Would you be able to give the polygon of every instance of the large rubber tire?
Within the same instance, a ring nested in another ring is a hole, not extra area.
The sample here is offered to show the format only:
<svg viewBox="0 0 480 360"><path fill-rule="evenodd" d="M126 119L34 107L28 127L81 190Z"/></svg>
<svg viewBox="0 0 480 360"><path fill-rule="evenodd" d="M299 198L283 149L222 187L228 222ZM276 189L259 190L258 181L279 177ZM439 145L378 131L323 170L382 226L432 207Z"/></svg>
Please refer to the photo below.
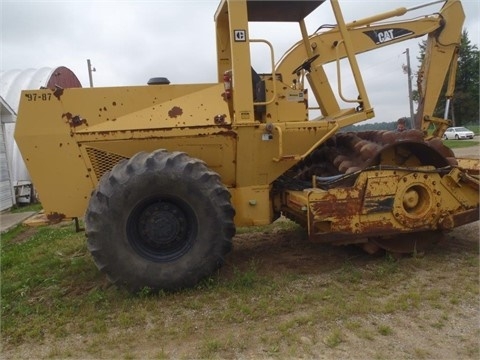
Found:
<svg viewBox="0 0 480 360"><path fill-rule="evenodd" d="M119 286L124 286L134 293L148 287L152 291L165 290L169 291L195 286L201 279L210 275L223 264L225 255L232 249L231 240L235 233L234 218L235 212L230 201L230 193L221 182L218 174L208 169L204 163L183 153L158 150L150 154L142 152L118 164L101 178L96 189L92 194L85 218L88 247L98 268L107 275L110 281Z"/></svg>

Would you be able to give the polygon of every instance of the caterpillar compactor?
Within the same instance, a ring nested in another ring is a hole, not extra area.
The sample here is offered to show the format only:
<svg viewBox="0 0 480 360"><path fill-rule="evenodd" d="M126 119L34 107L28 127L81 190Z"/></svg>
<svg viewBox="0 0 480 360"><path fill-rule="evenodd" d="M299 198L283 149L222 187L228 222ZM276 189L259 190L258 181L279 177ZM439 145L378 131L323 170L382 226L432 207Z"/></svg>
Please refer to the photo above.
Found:
<svg viewBox="0 0 480 360"><path fill-rule="evenodd" d="M357 244L369 251L380 249L395 252L413 252L444 232L479 219L479 187L478 164L455 158L451 150L443 145L441 137L451 121L433 116L445 82L447 99L451 99L464 15L460 0L442 1L431 15L402 20L417 8L441 2L397 9L350 22L345 21L337 0L268 0L221 0L215 15L218 82L205 84L170 84L166 78L153 78L144 86L75 89L51 88L22 92L15 136L49 220L84 217L89 249L97 266L114 283L136 291L143 288L171 290L192 286L221 266L227 253L231 250L236 227L268 224L283 215L306 227L310 240L338 245ZM358 54L424 35L428 37L426 52L419 78L420 99L414 128L401 133L386 131L349 133L340 131L345 127L374 117L374 110L370 102L357 59ZM250 22L293 22L298 24L298 41L276 62L272 44L267 39L251 38L249 31ZM332 6L336 22L308 33L305 18L319 7L318 11ZM251 48L254 44L266 49L269 73L257 73L251 61ZM342 93L343 73L354 79L355 94L352 99ZM325 65L330 63L338 69L330 80ZM350 71L339 71L346 64Z"/></svg>

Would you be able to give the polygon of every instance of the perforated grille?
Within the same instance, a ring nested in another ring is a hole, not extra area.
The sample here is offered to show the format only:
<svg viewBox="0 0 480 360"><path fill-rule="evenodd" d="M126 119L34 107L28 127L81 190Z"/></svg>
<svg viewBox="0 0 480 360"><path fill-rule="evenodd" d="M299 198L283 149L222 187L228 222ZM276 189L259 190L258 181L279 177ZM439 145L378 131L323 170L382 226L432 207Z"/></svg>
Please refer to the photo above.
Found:
<svg viewBox="0 0 480 360"><path fill-rule="evenodd" d="M86 151L88 155L97 179L100 179L103 174L109 171L120 161L128 158L116 154L100 150L93 148L87 147Z"/></svg>

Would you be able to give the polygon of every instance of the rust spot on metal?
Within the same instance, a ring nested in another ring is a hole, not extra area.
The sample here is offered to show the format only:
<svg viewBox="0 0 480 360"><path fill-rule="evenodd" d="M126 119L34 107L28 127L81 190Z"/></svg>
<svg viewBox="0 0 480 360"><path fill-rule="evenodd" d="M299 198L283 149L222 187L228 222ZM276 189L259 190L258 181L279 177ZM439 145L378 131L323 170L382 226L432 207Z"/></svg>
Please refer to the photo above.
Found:
<svg viewBox="0 0 480 360"><path fill-rule="evenodd" d="M59 101L60 99L60 98L63 94L64 93L64 89L58 86L55 86L55 88L53 92L53 94Z"/></svg>
<svg viewBox="0 0 480 360"><path fill-rule="evenodd" d="M328 216L333 217L337 217L338 215L338 220L345 219L350 216L356 215L360 212L361 206L361 202L359 198L344 200L339 200L334 194L330 194L327 196L325 196L324 200L320 202L311 204L312 210L316 217L320 217L320 218Z"/></svg>
<svg viewBox="0 0 480 360"><path fill-rule="evenodd" d="M219 135L234 138L236 139L237 137L237 133L233 131L229 130L225 131L222 131L211 134L214 136Z"/></svg>
<svg viewBox="0 0 480 360"><path fill-rule="evenodd" d="M61 214L56 212L54 212L47 215L47 218L50 224L55 224L59 223L64 219L66 218L65 214Z"/></svg>
<svg viewBox="0 0 480 360"><path fill-rule="evenodd" d="M70 126L74 128L83 124L88 125L87 120L82 118L78 115L73 116L70 112L68 112L63 114L62 113L62 118L66 118Z"/></svg>
<svg viewBox="0 0 480 360"><path fill-rule="evenodd" d="M178 106L174 106L170 111L169 109L168 116L171 118L176 118L177 116L181 116L183 114L183 110L179 107Z"/></svg>

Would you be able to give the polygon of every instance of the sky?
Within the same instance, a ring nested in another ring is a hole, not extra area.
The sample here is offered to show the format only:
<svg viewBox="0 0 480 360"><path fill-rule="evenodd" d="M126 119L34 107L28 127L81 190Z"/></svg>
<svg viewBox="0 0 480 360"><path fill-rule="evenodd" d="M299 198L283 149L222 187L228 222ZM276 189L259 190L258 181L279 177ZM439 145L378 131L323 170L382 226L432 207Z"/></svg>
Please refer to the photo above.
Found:
<svg viewBox="0 0 480 360"><path fill-rule="evenodd" d="M216 50L214 17L219 1L207 0L99 0L50 0L46 1L0 0L0 27L1 32L0 55L0 71L35 68L65 66L75 73L84 87L89 87L87 58L95 70L92 74L94 86L118 86L145 85L150 77L167 77L172 83L181 84L216 82ZM393 121L402 116L409 116L408 79L401 66L407 64L405 50L409 49L412 72L417 69L420 38L407 41L359 56L360 66L370 100L377 114L373 122ZM424 4L427 0L369 0L339 0L346 21L348 22L400 7L411 7ZM273 44L275 51L275 60L279 60L283 53L301 37L297 24L256 24L250 25L250 38L265 38ZM466 17L464 27L468 32L471 43L478 46L480 33L480 5L478 0L463 0ZM310 34L321 25L335 23L330 4L324 3L307 18L307 28ZM262 56L262 51L253 50L253 65L258 72L269 72L267 56ZM419 11L408 13L408 18L440 10L440 3ZM342 87L347 96L356 89L346 80ZM331 74L334 69L327 69Z"/></svg>

